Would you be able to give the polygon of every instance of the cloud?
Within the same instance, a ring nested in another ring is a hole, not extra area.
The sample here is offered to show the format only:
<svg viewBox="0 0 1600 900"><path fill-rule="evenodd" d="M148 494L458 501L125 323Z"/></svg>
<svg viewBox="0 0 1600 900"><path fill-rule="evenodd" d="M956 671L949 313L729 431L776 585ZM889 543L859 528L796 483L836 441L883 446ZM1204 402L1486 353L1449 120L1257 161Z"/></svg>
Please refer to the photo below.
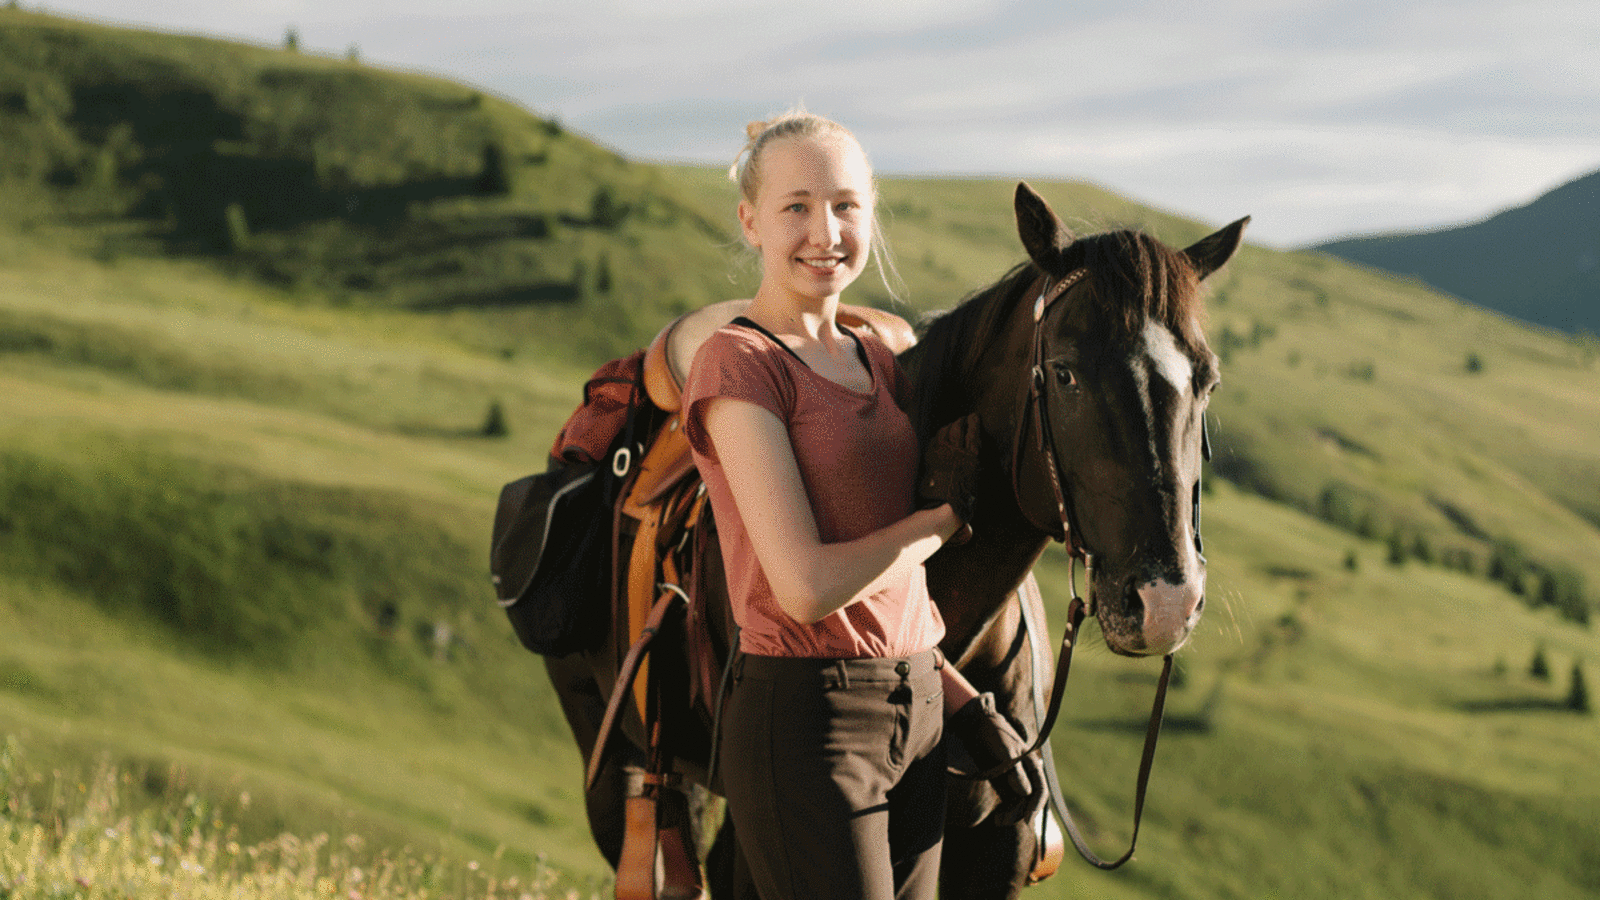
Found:
<svg viewBox="0 0 1600 900"><path fill-rule="evenodd" d="M1019 0L960 3L949 0L820 0L806 5L770 0L591 0L587 2L464 0L441 6L431 0L272 0L244 5L184 0L52 0L52 6L121 21L163 23L276 43L293 24L307 47L338 51L357 43L368 60L457 77L507 96L637 158L727 162L740 145L743 124L800 102L851 125L882 169L904 172L1010 174L1085 178L1178 212L1216 221L1255 211L1252 239L1287 245L1354 231L1409 228L1479 217L1600 167L1600 6L1586 0L1315 0L1291 5L1254 0L1196 4L1171 0Z"/></svg>

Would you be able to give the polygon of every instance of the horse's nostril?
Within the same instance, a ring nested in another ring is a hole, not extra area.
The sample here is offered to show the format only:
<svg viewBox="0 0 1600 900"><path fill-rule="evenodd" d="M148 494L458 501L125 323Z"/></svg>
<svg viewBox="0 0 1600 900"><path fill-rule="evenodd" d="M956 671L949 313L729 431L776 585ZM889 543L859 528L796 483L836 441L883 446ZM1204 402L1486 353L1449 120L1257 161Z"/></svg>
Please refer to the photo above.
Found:
<svg viewBox="0 0 1600 900"><path fill-rule="evenodd" d="M1126 614L1133 623L1140 623L1141 627L1144 619L1145 609L1144 600L1137 586L1131 583L1125 592L1126 600Z"/></svg>
<svg viewBox="0 0 1600 900"><path fill-rule="evenodd" d="M1202 614L1206 602L1204 597L1201 597L1195 607L1193 615L1197 617Z"/></svg>

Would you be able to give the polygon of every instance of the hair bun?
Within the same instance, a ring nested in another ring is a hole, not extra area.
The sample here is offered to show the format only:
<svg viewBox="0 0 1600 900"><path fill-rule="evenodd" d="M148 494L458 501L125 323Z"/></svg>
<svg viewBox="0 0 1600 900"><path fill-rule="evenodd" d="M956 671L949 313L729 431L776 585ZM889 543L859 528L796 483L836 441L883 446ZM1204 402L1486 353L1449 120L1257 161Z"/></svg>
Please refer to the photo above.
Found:
<svg viewBox="0 0 1600 900"><path fill-rule="evenodd" d="M745 130L747 141L753 143L770 127L771 123L767 121L752 121L747 124Z"/></svg>

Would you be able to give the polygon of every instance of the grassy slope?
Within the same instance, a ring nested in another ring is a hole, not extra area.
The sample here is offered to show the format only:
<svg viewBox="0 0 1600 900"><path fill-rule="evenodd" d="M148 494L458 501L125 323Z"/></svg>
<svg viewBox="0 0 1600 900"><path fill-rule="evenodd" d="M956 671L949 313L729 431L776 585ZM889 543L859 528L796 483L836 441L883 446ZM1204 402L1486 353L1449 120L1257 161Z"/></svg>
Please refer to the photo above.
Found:
<svg viewBox="0 0 1600 900"><path fill-rule="evenodd" d="M0 230L0 412L4 489L51 490L49 506L8 504L0 541L0 723L63 763L106 750L161 772L173 760L223 797L249 792L249 828L339 829L483 856L504 841L512 865L539 851L582 875L599 872L576 802L577 763L533 659L514 646L481 580L483 538L495 487L531 467L605 341L617 303L598 295L558 309L464 307L420 314L380 290L327 306L316 282L269 287L220 273L214 255L177 263L104 249L108 228L60 230L40 213L26 235ZM1481 578L1383 562L1383 548L1223 485L1206 507L1215 604L1185 661L1187 684L1172 701L1177 727L1163 746L1140 864L1110 877L1070 864L1038 896L1588 896L1597 888L1595 719L1556 712L1572 664L1600 659L1594 635L1527 608ZM1212 334L1230 348L1218 446L1239 482L1310 508L1333 478L1356 485L1386 523L1406 518L1442 537L1460 532L1428 498L1442 499L1489 532L1594 573L1594 528L1578 516L1594 483L1595 367L1581 345L1510 325L1403 284L1311 257L1250 249L1221 277ZM1006 182L890 180L886 219L913 309L946 304L1015 261ZM1122 838L1151 668L1097 653L1084 660L1057 747L1071 790L1108 845ZM1082 185L1040 185L1073 224L1143 223L1178 244L1204 232ZM729 199L716 174L627 167L680 202L681 220L713 221ZM663 260L689 251L630 221L613 231L574 227L572 241ZM505 402L513 436L498 442L472 436L491 398ZM1522 675L1536 647L1545 647L1556 677L1549 685ZM458 637L444 657L433 642L440 622ZM671 308L638 308L640 332ZM1055 561L1043 573L1055 597L1065 588ZM535 242L547 256L567 252L564 238ZM1460 363L1472 351L1486 364L1470 378ZM45 508L62 524L40 537Z"/></svg>
<svg viewBox="0 0 1600 900"><path fill-rule="evenodd" d="M252 794L246 829L340 830L484 857L504 842L519 865L539 851L572 870L595 870L582 825L571 817L577 791L566 771L579 764L533 659L516 645L491 601L484 573L488 507L499 483L541 456L558 409L570 404L578 373L546 372L470 356L400 322L390 329L377 317L292 308L255 288L188 268L125 261L113 270L10 237L4 243L4 310L17 319L124 345L132 365L85 364L50 353L9 353L0 368L3 490L54 488L47 504L8 502L0 614L5 620L0 713L8 731L67 759L108 751L161 770L173 760L214 789ZM490 394L506 398L514 437L492 442L471 435ZM227 621L194 620L184 610L203 605ZM58 523L45 549L28 542L37 530ZM280 549L268 561L253 559L255 540ZM138 548L137 556L100 551L106 545ZM453 636L445 647L435 639L441 625Z"/></svg>
<svg viewBox="0 0 1600 900"><path fill-rule="evenodd" d="M1594 635L1524 609L1488 583L1426 567L1384 565L1382 549L1223 484L1206 506L1214 608L1185 659L1186 685L1175 696L1139 865L1117 877L1071 865L1038 896L1305 896L1331 889L1345 895L1518 896L1529 882L1544 896L1584 896L1597 858L1593 814L1600 792L1587 767L1600 742L1594 720L1544 708L1560 700L1572 661L1600 658ZM512 645L477 578L475 554L462 552L459 594L424 600L384 637L353 607L323 623L330 635L294 644L294 664L209 655L124 607L63 589L49 579L5 579L2 720L38 753L90 754L104 749L159 770L174 760L228 799L247 791L253 828L350 829L374 838L483 856L505 841L510 861L535 850L581 873L596 873L576 802L577 759L565 742L535 661ZM278 402L158 388L125 374L13 353L0 371L8 433L4 455L37 454L65 469L120 472L128 447L148 447L193 464L298 484L336 484L387 498L470 546L487 516L494 483L532 453L569 401L575 372L514 403L524 414L508 443L416 429L410 405L367 410L367 422ZM481 393L538 378L535 368L477 358L367 315L306 311L196 270L124 263L113 271L12 243L4 308L60 308L66 296L124 323L152 312L151 297L206 297L152 321L184 325L179 341L146 331L138 341L155 357L180 345L195 361L236 356L228 322L246 306L292 344L335 347L300 358L294 376L319 384L319 405L383 367L472 374ZM1114 659L1091 643L1056 743L1075 801L1107 845L1122 838L1151 666ZM469 642L450 662L434 660L425 625L450 621ZM1521 674L1536 645L1544 645L1558 678L1546 685ZM1052 597L1066 593L1058 559L1044 573Z"/></svg>

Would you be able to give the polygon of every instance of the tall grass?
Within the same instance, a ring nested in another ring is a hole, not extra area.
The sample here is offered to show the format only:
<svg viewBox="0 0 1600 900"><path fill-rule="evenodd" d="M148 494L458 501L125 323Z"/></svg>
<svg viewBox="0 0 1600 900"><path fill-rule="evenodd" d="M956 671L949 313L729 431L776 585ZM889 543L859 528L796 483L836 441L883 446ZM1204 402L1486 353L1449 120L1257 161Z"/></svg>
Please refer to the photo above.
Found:
<svg viewBox="0 0 1600 900"><path fill-rule="evenodd" d="M82 774L56 769L46 773L31 766L17 740L8 739L0 753L0 896L10 900L111 900L170 900L175 897L203 900L425 900L444 897L466 900L565 900L596 896L572 886L558 873L539 864L530 878L500 874L499 853L485 861L444 859L403 848L375 847L355 833L339 837L324 833L307 836L284 833L260 842L241 841L239 827L228 820L227 805L249 807L248 792L224 804L189 789L181 769L154 778L114 766L104 759Z"/></svg>

